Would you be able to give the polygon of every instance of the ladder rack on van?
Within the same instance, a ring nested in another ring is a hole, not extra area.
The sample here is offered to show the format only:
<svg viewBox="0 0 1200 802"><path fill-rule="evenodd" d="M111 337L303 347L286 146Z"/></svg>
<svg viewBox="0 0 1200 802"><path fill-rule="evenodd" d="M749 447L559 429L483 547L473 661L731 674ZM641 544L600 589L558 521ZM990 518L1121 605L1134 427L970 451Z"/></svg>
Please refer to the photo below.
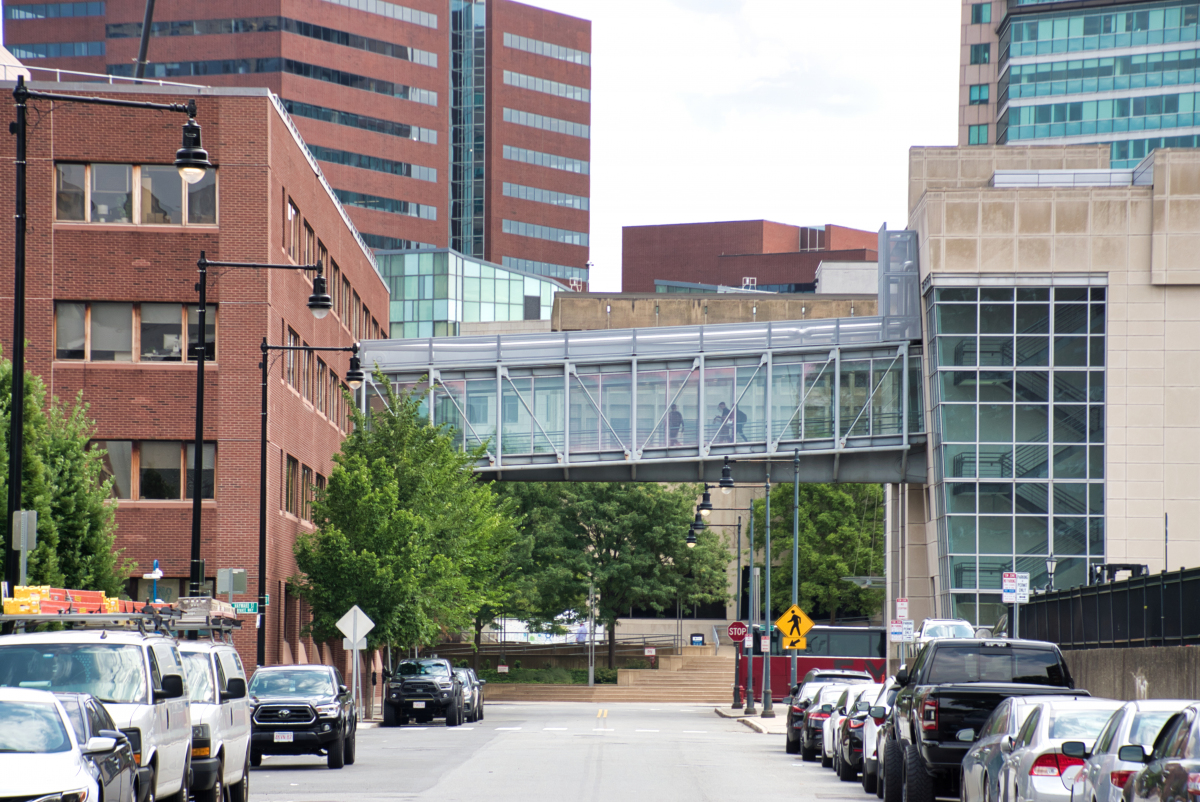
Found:
<svg viewBox="0 0 1200 802"><path fill-rule="evenodd" d="M212 642L221 642L232 643L232 634L242 628L242 621L221 615L210 615L202 619L192 616L186 616L169 623L169 627L177 638L188 632L207 633Z"/></svg>
<svg viewBox="0 0 1200 802"><path fill-rule="evenodd" d="M24 630L26 626L48 623L57 623L67 625L67 629L121 629L126 630L135 628L143 634L156 633L171 636L170 624L180 616L179 611L169 608L160 609L151 607L146 611L135 613L57 613L0 615L0 625L12 623L20 630Z"/></svg>

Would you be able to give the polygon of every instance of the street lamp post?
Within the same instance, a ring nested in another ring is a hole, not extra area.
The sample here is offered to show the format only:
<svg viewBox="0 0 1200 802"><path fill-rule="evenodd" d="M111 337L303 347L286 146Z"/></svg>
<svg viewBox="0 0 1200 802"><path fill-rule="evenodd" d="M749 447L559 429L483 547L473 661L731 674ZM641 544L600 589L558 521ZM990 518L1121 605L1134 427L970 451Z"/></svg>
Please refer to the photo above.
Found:
<svg viewBox="0 0 1200 802"><path fill-rule="evenodd" d="M799 505L799 470L800 462L799 449L794 450L793 467L794 498L793 503L793 521L792 602L793 607L798 605L798 581L799 561L798 557L799 525L798 509ZM797 651L793 648L790 660L790 678L789 689L797 685Z"/></svg>
<svg viewBox="0 0 1200 802"><path fill-rule="evenodd" d="M770 475L769 470L766 475L765 488L765 616L764 626L768 639L767 653L764 658L763 675L763 693L761 718L774 718L770 671L771 655L770 637L771 627L771 544Z"/></svg>
<svg viewBox="0 0 1200 802"><path fill-rule="evenodd" d="M355 391L363 384L364 376L358 355L360 345L326 347L269 345L265 336L260 347L262 352L261 403L259 528L258 580L259 614L257 641L257 666L266 665L266 644L265 609L267 605L266 577L267 573L267 497L268 405L269 351L351 352L350 366L346 376L347 385Z"/></svg>
<svg viewBox="0 0 1200 802"><path fill-rule="evenodd" d="M749 518L748 535L749 557L748 561L751 586L749 594L748 615L748 624L752 630L756 607L755 584L753 577L754 549L754 517L752 509ZM744 712L747 716L756 714L753 686L753 647L747 656L748 663L746 673L746 702Z"/></svg>
<svg viewBox="0 0 1200 802"><path fill-rule="evenodd" d="M12 373L7 491L9 515L2 528L9 535L4 538L4 577L12 592L19 580L19 551L12 547L12 515L21 510L22 483L24 406L25 283L26 265L28 100L35 99L185 113L189 118L183 129L182 146L176 153L175 165L186 182L195 184L211 165L200 141L200 126L195 122L196 105L193 99L186 104L149 102L32 91L26 86L24 76L19 76L13 94L16 110L16 119L9 129L16 136L15 173L15 211Z"/></svg>

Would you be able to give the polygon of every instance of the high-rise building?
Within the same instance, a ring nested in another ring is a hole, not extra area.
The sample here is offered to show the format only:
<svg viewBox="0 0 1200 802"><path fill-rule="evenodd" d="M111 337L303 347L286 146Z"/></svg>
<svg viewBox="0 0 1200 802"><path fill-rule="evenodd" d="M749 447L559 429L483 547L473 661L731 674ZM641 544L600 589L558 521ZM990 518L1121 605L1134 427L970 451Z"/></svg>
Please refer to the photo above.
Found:
<svg viewBox="0 0 1200 802"><path fill-rule="evenodd" d="M1132 168L1154 148L1200 146L1200 115L1195 103L1200 91L1198 36L1200 29L1200 6L1187 0L1017 0L991 2L964 0L962 8L959 145L1010 144L1110 144L1112 168Z"/></svg>
<svg viewBox="0 0 1200 802"><path fill-rule="evenodd" d="M147 55L149 78L214 86L264 86L279 96L369 246L379 251L445 247L516 270L586 284L588 274L590 123L590 22L506 0L406 0L404 5L382 0L247 0L235 3L158 2ZM4 0L4 42L40 81L55 77L36 68L125 76L134 75L145 8L144 0L43 3Z"/></svg>

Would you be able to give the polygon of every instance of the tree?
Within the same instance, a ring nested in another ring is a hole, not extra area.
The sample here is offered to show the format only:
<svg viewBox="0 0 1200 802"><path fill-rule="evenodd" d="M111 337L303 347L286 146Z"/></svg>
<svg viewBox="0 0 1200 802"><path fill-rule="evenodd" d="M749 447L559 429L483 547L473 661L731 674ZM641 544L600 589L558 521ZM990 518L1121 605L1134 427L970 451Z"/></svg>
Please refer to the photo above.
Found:
<svg viewBox="0 0 1200 802"><path fill-rule="evenodd" d="M695 487L622 482L618 483L571 483L549 487L544 498L540 554L547 569L539 574L539 593L551 598L584 598L593 582L597 595L597 617L608 629L608 666L615 668L616 622L634 607L667 610L680 601L689 604L719 601L727 598L726 567L730 558L719 535L708 530L699 535L696 548L687 549L686 540L697 495Z"/></svg>
<svg viewBox="0 0 1200 802"><path fill-rule="evenodd" d="M882 488L878 485L801 483L800 488L799 605L814 618L827 616L832 625L839 615L869 615L879 611L883 591L862 589L843 581L843 577L857 575L883 576L883 557ZM791 602L793 523L793 484L779 484L772 492L772 610L785 610ZM765 500L755 500L754 507L756 531L763 533Z"/></svg>

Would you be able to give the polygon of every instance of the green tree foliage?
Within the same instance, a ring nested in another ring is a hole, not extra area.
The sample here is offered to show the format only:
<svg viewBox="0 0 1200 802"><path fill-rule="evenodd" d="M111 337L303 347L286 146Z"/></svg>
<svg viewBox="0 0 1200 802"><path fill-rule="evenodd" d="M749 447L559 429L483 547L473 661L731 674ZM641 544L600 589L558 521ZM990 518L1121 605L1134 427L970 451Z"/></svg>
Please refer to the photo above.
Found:
<svg viewBox="0 0 1200 802"><path fill-rule="evenodd" d="M721 601L728 597L726 570L730 557L720 535L709 529L699 535L696 548L690 549L685 544L697 496L696 487L623 482L619 483L569 483L541 486L541 490L527 491L537 497L537 591L542 600L573 601L575 610L580 610L591 582L597 591L597 619L608 627L608 667L615 668L616 622L634 607L663 611L673 609L678 601L685 605Z"/></svg>
<svg viewBox="0 0 1200 802"><path fill-rule="evenodd" d="M68 410L55 397L46 409L46 390L39 376L25 373L24 448L22 483L22 508L38 512L38 545L28 560L29 583L120 593L132 564L120 564L120 553L114 547L116 534L115 503L111 496L111 481L103 478L103 451L88 447L96 429L80 394ZM12 363L0 359L0 480L7 486L8 468L8 441L12 385ZM8 519L7 492L0 496L0 512Z"/></svg>
<svg viewBox="0 0 1200 802"><path fill-rule="evenodd" d="M864 590L841 580L847 576L882 576L884 551L882 487L878 485L801 483L799 510L799 604L811 617L836 623L838 616L865 616L879 612L883 590ZM781 484L774 487L771 496L772 538L772 609L777 612L785 610L791 603L793 523L793 484ZM765 501L754 501L755 530L758 544L763 544Z"/></svg>
<svg viewBox="0 0 1200 802"><path fill-rule="evenodd" d="M324 495L313 506L319 530L298 539L295 552L301 575L292 583L313 608L311 632L319 641L339 637L335 622L355 603L377 624L367 640L371 649L388 642L405 647L432 644L444 633L464 629L489 598L489 581L507 556L515 536L511 506L499 499L490 484L479 482L470 470L478 455L460 453L448 428L431 426L421 410L423 396L412 392L396 392L381 375L376 381L386 390L385 404L367 418L355 411L353 432L342 445Z"/></svg>

